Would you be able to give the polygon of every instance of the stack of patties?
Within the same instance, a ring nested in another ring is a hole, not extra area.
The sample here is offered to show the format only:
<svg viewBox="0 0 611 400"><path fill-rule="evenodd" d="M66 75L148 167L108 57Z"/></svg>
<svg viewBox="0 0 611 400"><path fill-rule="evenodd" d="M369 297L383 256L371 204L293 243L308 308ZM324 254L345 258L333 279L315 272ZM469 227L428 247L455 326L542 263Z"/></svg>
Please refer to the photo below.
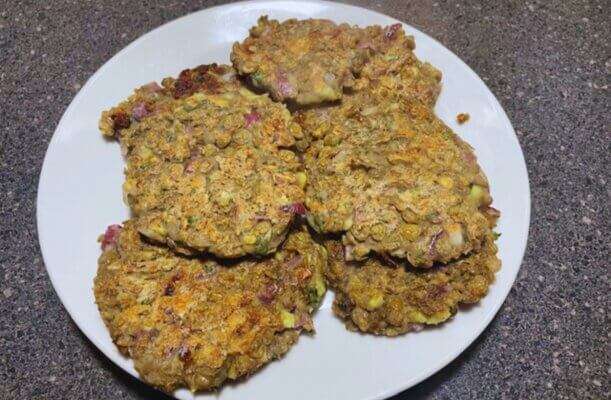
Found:
<svg viewBox="0 0 611 400"><path fill-rule="evenodd" d="M334 311L350 329L391 336L447 320L456 313L459 303L473 303L485 296L499 266L493 232L499 212L492 208L487 181L477 163L472 149L439 120L432 110L440 90L440 71L414 57L414 38L405 35L400 25L361 28L324 20L289 20L282 23L262 17L244 41L234 45L231 57L234 67L213 64L183 71L179 76L140 87L125 101L102 114L100 127L104 135L118 140L127 163L123 191L133 217L121 225L112 225L101 238L103 250L94 289L99 310L118 348L131 359L144 380L166 391L185 386L192 390L209 389L247 375L286 353L302 332L313 332L312 313L320 304L328 283L335 291Z"/></svg>
<svg viewBox="0 0 611 400"><path fill-rule="evenodd" d="M434 115L433 107L440 91L441 74L432 65L418 61L413 52L415 45L413 38L405 35L400 24L382 28L374 26L363 29L317 20L276 22L261 18L248 39L233 48L232 60L240 74L247 75L253 84L270 92L276 100L289 101L295 119L303 129L304 139L299 142L308 179L305 204L309 226L324 237L329 254L329 263L325 271L326 280L335 291L334 312L344 320L349 329L392 336L445 321L456 313L458 304L476 302L486 295L500 264L496 254L494 227L499 214L492 206L487 180L477 163L472 149Z"/></svg>
<svg viewBox="0 0 611 400"><path fill-rule="evenodd" d="M304 211L303 202L306 178L298 157L290 148L303 136L284 105L252 92L238 81L231 66L207 65L183 71L177 79L164 79L161 85L149 84L136 90L130 98L102 115L100 127L104 134L119 141L126 160L124 195L134 217L127 222L109 227L102 239L102 254L94 287L97 304L114 341L122 352L133 359L136 368L144 380L167 391L185 386L193 390L215 388L225 380L246 376L270 361L286 353L302 331L313 331L311 313L317 308L325 292L323 269L327 263L326 249L314 242L306 229L293 222Z"/></svg>

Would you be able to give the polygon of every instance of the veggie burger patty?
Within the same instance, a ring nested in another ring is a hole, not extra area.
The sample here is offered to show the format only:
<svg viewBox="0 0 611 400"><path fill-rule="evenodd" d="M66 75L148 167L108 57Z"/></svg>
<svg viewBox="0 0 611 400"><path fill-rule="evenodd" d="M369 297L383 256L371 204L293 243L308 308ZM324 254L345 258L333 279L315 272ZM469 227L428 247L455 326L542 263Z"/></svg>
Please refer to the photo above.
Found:
<svg viewBox="0 0 611 400"><path fill-rule="evenodd" d="M457 313L459 304L476 303L488 293L488 288L494 281L494 274L500 267L500 262L496 256L497 247L494 243L494 235L490 232L481 250L458 260L426 270L413 268L410 264L402 263L396 264L380 258L372 257L362 261L345 261L342 245L337 241L329 241L327 245L330 260L326 275L329 284L335 291L333 309L336 315L343 319L349 330L366 332L379 335L394 336L413 330L419 330L426 325L437 325L449 319Z"/></svg>
<svg viewBox="0 0 611 400"><path fill-rule="evenodd" d="M419 101L406 99L382 87L372 87L344 98L339 106L305 111L295 119L301 122L305 132L316 139L304 156L309 183L306 190L306 203L310 225L320 233L341 233L347 259L364 259L372 252L408 260L413 266L430 267L435 262L447 262L479 249L488 232L497 211L489 207L491 202L487 180L477 163L473 150L436 117L430 107Z"/></svg>
<svg viewBox="0 0 611 400"><path fill-rule="evenodd" d="M150 84L138 89L128 100L103 113L100 124L103 133L120 141L127 159L126 178L123 188L126 201L134 212L137 229L153 240L164 243L185 254L208 252L223 258L271 254L285 237L303 198L306 179L296 155L289 149L301 135L301 129L292 119L284 105L272 102L266 95L256 95L241 85L231 67L210 65L183 71L178 79L166 78L161 86Z"/></svg>
<svg viewBox="0 0 611 400"><path fill-rule="evenodd" d="M103 251L94 285L95 298L104 321L120 351L134 360L135 367L145 381L168 392L185 385L193 390L217 387L227 379L237 379L253 372L266 363L284 355L298 338L301 331L313 331L310 313L317 308L325 292L323 269L327 262L325 249L312 241L306 230L298 230L290 234L286 241L274 255L260 260L248 259L223 263L211 258L196 258L177 255L165 247L148 243L137 231L135 222L131 220L120 226L111 226L101 239Z"/></svg>

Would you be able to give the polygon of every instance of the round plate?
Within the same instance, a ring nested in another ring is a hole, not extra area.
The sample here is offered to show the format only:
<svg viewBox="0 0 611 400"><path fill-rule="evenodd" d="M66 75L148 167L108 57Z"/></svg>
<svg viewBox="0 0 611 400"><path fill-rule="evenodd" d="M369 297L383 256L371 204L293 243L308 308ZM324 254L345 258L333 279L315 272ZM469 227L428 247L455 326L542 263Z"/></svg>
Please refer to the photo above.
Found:
<svg viewBox="0 0 611 400"><path fill-rule="evenodd" d="M122 50L96 72L74 99L61 119L48 148L40 178L38 198L38 222L39 238L47 270L59 297L78 326L105 355L131 374L137 375L130 360L123 357L114 346L95 305L92 289L100 249L96 239L108 225L128 219L129 211L122 201L123 164L118 144L103 139L97 127L100 113L127 97L133 89L148 82L175 75L185 68L211 62L228 62L231 44L247 36L248 30L262 13L281 20L289 18L327 18L363 26L374 24L386 25L398 22L393 18L361 8L328 2L284 1L254 1L206 9L173 21L143 36ZM503 266L488 296L476 306L462 310L452 321L437 328L393 338L349 333L331 311L332 293L328 294L322 308L315 316L316 334L312 337L303 336L286 357L271 364L242 383L227 385L221 392L223 399L285 399L379 399L393 395L427 378L457 357L487 326L505 299L518 272L527 241L530 207L529 184L523 155L509 120L495 97L476 74L456 56L432 38L405 24L406 32L415 36L419 58L429 61L443 72L443 90L436 107L437 114L475 149L480 163L490 181L495 207L502 211L498 229L502 234L498 242ZM460 126L454 121L458 112L469 112L471 121ZM193 398L190 392L183 390L175 392L177 398ZM197 398L211 396L201 393Z"/></svg>

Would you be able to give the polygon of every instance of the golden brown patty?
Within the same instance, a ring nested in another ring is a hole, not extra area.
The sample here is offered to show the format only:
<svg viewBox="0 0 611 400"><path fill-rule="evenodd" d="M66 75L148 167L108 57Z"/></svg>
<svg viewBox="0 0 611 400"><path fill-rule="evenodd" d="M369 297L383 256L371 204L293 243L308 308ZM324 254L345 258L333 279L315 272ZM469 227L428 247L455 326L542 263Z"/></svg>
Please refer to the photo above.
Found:
<svg viewBox="0 0 611 400"><path fill-rule="evenodd" d="M336 240L327 243L330 261L326 274L329 284L335 291L334 312L344 320L348 329L381 335L394 336L413 330L418 330L424 325L435 325L443 322L456 314L459 303L475 303L487 295L489 284L494 283L494 274L500 267L500 262L496 256L496 247L494 243L494 237L491 233L480 251L445 265L437 265L428 270L416 269L403 263L396 265L391 261L373 257L360 262L345 262L342 244Z"/></svg>
<svg viewBox="0 0 611 400"><path fill-rule="evenodd" d="M264 255L273 252L285 237L295 213L295 206L301 204L306 179L295 153L285 148L293 145L302 132L284 106L273 102L265 95L256 95L245 88L236 80L231 67L212 65L183 71L178 79L164 79L162 88L153 84L136 90L130 98L116 107L103 113L100 125L103 134L118 137L127 159L126 178L124 189L126 200L135 214L138 230L152 239L166 243L184 253L210 252L220 257L237 257L249 254Z"/></svg>
<svg viewBox="0 0 611 400"><path fill-rule="evenodd" d="M479 248L498 212L490 207L491 199L486 178L477 164L472 148L460 139L423 103L397 95L382 86L345 97L340 106L304 111L296 118L302 125L306 134L316 139L304 157L309 183L306 190L306 205L309 210L308 219L313 228L322 233L343 233L343 241L347 248L346 259L362 259L372 252L406 259L415 266L429 267L435 262L447 262Z"/></svg>
<svg viewBox="0 0 611 400"><path fill-rule="evenodd" d="M363 29L345 24L338 25L331 21L322 19L312 19L302 20L290 19L281 23L261 16L257 25L250 30L250 36L241 43L234 44L231 56L231 60L240 74L248 75L254 85L270 92L273 98L279 101L290 101L300 104L311 104L341 99L343 88L353 86L356 75L372 52L369 44L384 35L382 29L378 27Z"/></svg>
<svg viewBox="0 0 611 400"><path fill-rule="evenodd" d="M126 221L123 227L110 226L102 241L103 249L94 288L96 303L115 343L123 354L132 358L143 380L166 391L185 386L193 390L207 389L219 386L225 379L237 379L252 373L266 363L282 356L297 339L300 332L313 330L310 314L319 304L325 292L322 270L326 262L326 250L314 243L305 230L292 233L279 251L271 257L257 261L252 259L223 264L209 258L188 258L176 255L167 249L145 242L137 231L133 221Z"/></svg>

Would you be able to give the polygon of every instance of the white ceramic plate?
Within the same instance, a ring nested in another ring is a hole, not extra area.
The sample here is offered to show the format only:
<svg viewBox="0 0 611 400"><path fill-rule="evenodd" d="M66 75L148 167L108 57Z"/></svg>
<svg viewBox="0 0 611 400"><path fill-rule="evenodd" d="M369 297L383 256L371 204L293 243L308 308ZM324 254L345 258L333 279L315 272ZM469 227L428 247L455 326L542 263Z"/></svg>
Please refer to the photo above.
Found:
<svg viewBox="0 0 611 400"><path fill-rule="evenodd" d="M325 18L362 25L398 23L390 17L361 8L326 2L286 1L254 1L206 9L171 22L143 36L121 51L96 72L75 98L64 114L49 145L40 178L38 198L38 226L40 242L47 270L59 297L78 326L101 351L123 369L136 376L131 362L117 351L100 317L94 301L92 286L100 250L96 238L110 224L119 223L128 218L128 208L123 204L121 191L123 163L118 144L103 140L97 128L99 113L127 97L132 89L150 81L177 74L182 69L204 63L228 62L231 44L246 37L248 29L262 13L281 20L289 18ZM503 234L498 243L503 266L488 296L479 305L460 312L454 320L436 329L430 329L396 338L382 338L348 332L331 311L332 293L328 294L322 308L315 316L316 337L303 337L283 360L272 363L243 383L227 386L220 392L223 399L381 399L397 393L427 378L457 357L487 326L505 299L518 272L527 241L530 207L529 185L523 156L514 131L500 104L478 76L455 55L433 39L406 24L406 32L415 36L418 57L431 62L443 72L443 89L436 108L437 114L475 148L480 163L490 180L495 206L503 212L497 229ZM456 124L455 117L458 112L469 112L472 120L461 126ZM192 394L186 390L175 392L178 398L192 398Z"/></svg>

